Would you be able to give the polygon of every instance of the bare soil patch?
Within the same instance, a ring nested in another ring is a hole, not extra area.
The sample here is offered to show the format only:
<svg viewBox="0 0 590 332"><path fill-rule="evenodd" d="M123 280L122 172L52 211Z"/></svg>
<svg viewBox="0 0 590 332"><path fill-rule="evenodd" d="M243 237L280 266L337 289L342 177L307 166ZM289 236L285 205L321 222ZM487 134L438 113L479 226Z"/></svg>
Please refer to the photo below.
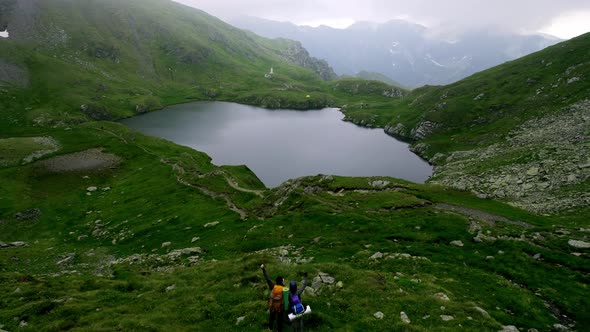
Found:
<svg viewBox="0 0 590 332"><path fill-rule="evenodd" d="M113 168L121 162L121 158L113 154L103 152L101 148L96 148L75 153L58 156L37 162L37 166L51 172L63 172L86 171L98 171Z"/></svg>

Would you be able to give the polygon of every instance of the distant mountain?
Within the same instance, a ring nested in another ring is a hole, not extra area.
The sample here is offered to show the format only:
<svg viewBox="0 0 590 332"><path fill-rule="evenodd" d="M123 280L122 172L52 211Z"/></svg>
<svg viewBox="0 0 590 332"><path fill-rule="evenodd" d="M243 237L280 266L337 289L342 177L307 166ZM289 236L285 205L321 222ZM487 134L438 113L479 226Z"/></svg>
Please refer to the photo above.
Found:
<svg viewBox="0 0 590 332"><path fill-rule="evenodd" d="M528 35L493 33L483 30L470 31L453 40L448 40L443 36L439 36L424 26L401 20L394 20L381 24L366 22L356 23L346 29L337 29L325 26L315 28L251 17L241 17L230 21L231 24L269 38L283 37L300 41L312 56L327 60L339 75L353 75L362 71L367 71L380 73L406 86L438 85L452 83L477 72L531 53L557 43L559 39L545 35Z"/></svg>

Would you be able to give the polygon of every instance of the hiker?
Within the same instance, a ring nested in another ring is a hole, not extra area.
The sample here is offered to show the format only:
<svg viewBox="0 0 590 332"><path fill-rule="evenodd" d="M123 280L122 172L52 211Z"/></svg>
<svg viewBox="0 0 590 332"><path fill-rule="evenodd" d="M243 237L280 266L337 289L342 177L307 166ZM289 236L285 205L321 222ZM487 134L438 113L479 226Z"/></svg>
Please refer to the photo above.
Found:
<svg viewBox="0 0 590 332"><path fill-rule="evenodd" d="M270 290L271 290L271 296L269 300L269 324L268 326L269 330L273 331L274 323L276 319L277 325L278 332L282 332L284 316L284 300L283 296L284 282L284 278L280 276L276 277L275 284L273 284L266 271L263 263L260 267L261 268Z"/></svg>
<svg viewBox="0 0 590 332"><path fill-rule="evenodd" d="M297 290L297 285L295 281L291 279L289 286L289 306L288 312L297 316L292 322L293 331L296 332L298 331L303 332L303 315L305 311L305 307L301 301L301 296L307 285L308 280L307 279L308 275L307 272L303 272L304 278L301 289Z"/></svg>

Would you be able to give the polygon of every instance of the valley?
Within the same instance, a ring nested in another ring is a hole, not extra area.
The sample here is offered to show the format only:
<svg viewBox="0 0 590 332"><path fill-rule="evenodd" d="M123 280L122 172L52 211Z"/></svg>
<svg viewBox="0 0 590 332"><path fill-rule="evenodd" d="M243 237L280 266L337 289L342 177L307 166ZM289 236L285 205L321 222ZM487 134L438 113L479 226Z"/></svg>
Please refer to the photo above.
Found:
<svg viewBox="0 0 590 332"><path fill-rule="evenodd" d="M327 63L313 58L296 41L266 39L231 26L203 12L167 0L95 0L1 1L0 29L7 28L11 37L0 39L0 330L6 331L257 331L266 328L268 289L259 267L264 263L273 279L277 274L299 283L306 271L311 281L302 298L314 311L304 318L307 331L372 331L584 331L590 327L589 281L590 227L588 220L588 67L590 35L584 35L445 86L427 86L410 91L381 82L352 78L337 78ZM130 129L118 120L193 101L237 103L275 109L309 110L338 106L347 120L363 127L379 128L410 143L411 149L434 165L434 176L423 184L386 176L353 177L324 174L295 177L270 188L247 166L217 166L208 154Z"/></svg>

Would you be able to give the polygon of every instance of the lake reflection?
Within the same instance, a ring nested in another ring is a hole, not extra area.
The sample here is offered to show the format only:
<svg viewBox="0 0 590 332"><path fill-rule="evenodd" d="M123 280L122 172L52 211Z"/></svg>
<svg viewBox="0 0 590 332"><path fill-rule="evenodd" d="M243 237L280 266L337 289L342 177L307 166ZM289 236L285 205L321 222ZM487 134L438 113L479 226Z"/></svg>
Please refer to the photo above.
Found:
<svg viewBox="0 0 590 332"><path fill-rule="evenodd" d="M308 111L275 110L224 102L196 102L168 107L163 110L123 120L123 124L147 134L160 137L207 153L216 165L234 165L245 164L269 187L274 187L289 179L307 175L328 174L351 176L390 176L422 183L432 174L432 167L408 150L408 145L385 134L382 129L367 129L342 121L343 114L334 108Z"/></svg>

